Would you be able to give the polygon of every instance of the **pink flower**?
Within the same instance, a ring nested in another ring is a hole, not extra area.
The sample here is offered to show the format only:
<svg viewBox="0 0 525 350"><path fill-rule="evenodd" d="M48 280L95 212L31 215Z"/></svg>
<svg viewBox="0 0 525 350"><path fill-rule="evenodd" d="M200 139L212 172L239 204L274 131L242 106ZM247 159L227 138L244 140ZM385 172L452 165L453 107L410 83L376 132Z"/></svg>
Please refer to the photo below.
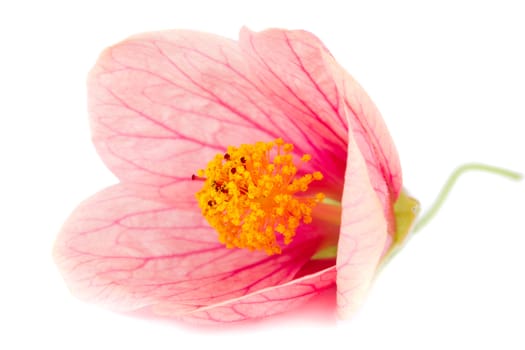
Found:
<svg viewBox="0 0 525 350"><path fill-rule="evenodd" d="M120 181L83 202L69 217L57 239L54 252L55 260L72 292L81 299L101 304L115 311L158 315L169 318L208 322L213 321L228 322L268 316L297 306L326 289L337 286L337 307L340 317L347 317L358 307L372 280L381 258L395 239L395 223L393 206L401 191L401 171L397 153L379 112L361 87L335 60L319 39L305 31L268 30L257 34L243 28L238 41L203 33L178 30L137 35L105 50L89 76L89 107L94 144L103 160ZM308 153L312 160L302 163L298 175L322 171L323 179L312 183L307 193L322 192L332 203L321 202L312 210L312 223L299 225L291 244L281 244L282 253L270 255L262 251L226 247L218 241L217 233L204 218L195 196L203 185L203 181L192 181L192 177L218 154L224 154L229 146L271 141L280 138L294 145L294 160ZM318 252L337 241L337 256L317 257Z"/></svg>

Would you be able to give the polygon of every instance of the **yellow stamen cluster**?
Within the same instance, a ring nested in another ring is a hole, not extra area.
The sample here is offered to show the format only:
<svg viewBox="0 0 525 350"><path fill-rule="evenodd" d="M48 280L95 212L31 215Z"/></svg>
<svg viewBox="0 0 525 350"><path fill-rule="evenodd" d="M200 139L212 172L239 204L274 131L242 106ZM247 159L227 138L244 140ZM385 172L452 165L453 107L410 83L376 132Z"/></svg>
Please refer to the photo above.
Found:
<svg viewBox="0 0 525 350"><path fill-rule="evenodd" d="M325 197L321 192L311 197L305 194L311 182L320 180L324 177L319 171L295 177L299 169L293 162L293 145L286 143L280 138L270 142L258 142L252 145L244 144L239 147L230 146L225 154L218 154L208 164L206 170L199 170L197 179L205 181L203 188L196 195L203 215L212 227L216 229L219 235L219 241L229 248L235 247L266 251L269 255L282 253L276 234L281 234L284 244L290 244L301 222L307 224L312 222L312 208ZM308 162L312 156L305 154L301 159L302 164Z"/></svg>

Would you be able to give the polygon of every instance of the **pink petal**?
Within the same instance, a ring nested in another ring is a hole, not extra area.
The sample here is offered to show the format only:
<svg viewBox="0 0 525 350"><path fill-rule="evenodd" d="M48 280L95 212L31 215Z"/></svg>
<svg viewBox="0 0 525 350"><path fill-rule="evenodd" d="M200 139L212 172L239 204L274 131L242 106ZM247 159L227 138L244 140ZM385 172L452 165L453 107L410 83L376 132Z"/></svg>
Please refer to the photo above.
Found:
<svg viewBox="0 0 525 350"><path fill-rule="evenodd" d="M307 224L291 244L283 249L283 254L270 257L263 253L237 249L228 249L218 243L216 234L203 219L194 201L174 200L170 202L165 201L155 192L140 191L140 196L133 187L120 184L106 189L87 200L76 209L64 226L56 242L54 253L55 259L72 292L82 299L101 304L118 311L133 311L148 309L160 311L169 307L170 315L177 317L202 307L242 297L268 287L290 282L308 261L320 243L320 236L313 231L320 229Z"/></svg>
<svg viewBox="0 0 525 350"><path fill-rule="evenodd" d="M342 202L343 207L336 266L337 266L337 294L338 312L341 318L349 318L361 304L375 275L376 269L388 240L387 222L384 214L383 207L376 193L368 176L368 171L365 161L353 139L349 139L347 166Z"/></svg>
<svg viewBox="0 0 525 350"><path fill-rule="evenodd" d="M338 89L331 75L324 67L319 48L321 43L313 36L307 40L302 40L301 32L270 30L255 34L247 29L241 29L239 44L245 53L250 64L253 78L258 80L258 85L268 100L281 109L294 125L288 128L286 135L304 153L312 154L311 168L323 170L324 180L332 188L341 188L345 169L347 133L344 106L339 104ZM340 190L335 194L339 200Z"/></svg>
<svg viewBox="0 0 525 350"><path fill-rule="evenodd" d="M243 28L240 35L240 45L252 58L252 69L259 78L262 91L290 117L310 121L304 125L305 138L317 143L312 146L316 153L314 158L323 162L321 168L340 178L344 177L344 168L348 138L348 122L359 148L365 159L372 184L383 205L385 214L393 226L392 206L398 196L401 186L401 171L397 153L386 126L377 109L364 90L338 65L319 39L310 33L303 31L267 30L257 34ZM337 147L339 151L326 156L323 149Z"/></svg>
<svg viewBox="0 0 525 350"><path fill-rule="evenodd" d="M221 322L236 322L265 317L277 314L299 307L313 297L334 286L336 273L335 266L310 275L273 287L266 288L246 295L242 297L200 308L183 316L183 319L194 323L205 324ZM172 317L178 311L171 309L170 305L161 305L156 306L155 313L163 316Z"/></svg>
<svg viewBox="0 0 525 350"><path fill-rule="evenodd" d="M389 226L389 233L395 232L395 224L393 206L399 195L402 187L402 175L400 162L396 148L378 109L360 85L339 65L332 59L334 74L344 77L345 105L349 114L349 121L353 132L353 136L366 163L371 183L382 203Z"/></svg>
<svg viewBox="0 0 525 350"><path fill-rule="evenodd" d="M250 143L256 140L270 140L277 136L274 129L270 128L269 118L282 118L281 113L266 102L253 84L247 77L245 64L235 41L208 34L186 31L167 31L136 36L105 50L89 76L89 104L94 142L101 156L108 166L122 181L162 186L167 196L178 194L188 185L184 182L197 170L205 167L207 163L216 153L224 151L228 145Z"/></svg>

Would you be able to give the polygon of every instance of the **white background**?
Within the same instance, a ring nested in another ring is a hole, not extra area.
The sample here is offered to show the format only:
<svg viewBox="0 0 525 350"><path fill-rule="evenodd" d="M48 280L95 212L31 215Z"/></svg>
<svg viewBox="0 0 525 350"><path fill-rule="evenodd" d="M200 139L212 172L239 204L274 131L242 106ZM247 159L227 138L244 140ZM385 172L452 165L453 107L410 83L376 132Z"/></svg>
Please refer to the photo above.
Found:
<svg viewBox="0 0 525 350"><path fill-rule="evenodd" d="M524 142L525 92L525 13L518 1L467 2L463 1L416 2L328 1L156 1L47 1L4 1L0 7L0 205L1 240L0 339L1 349L63 348L78 349L177 349L196 348L261 349L290 347L298 348L397 349L524 348L525 302L524 270L525 228L523 221L525 184L474 172L461 179L442 211L379 276L363 309L352 321L334 324L310 306L301 311L249 325L205 330L120 316L72 298L51 261L51 245L65 218L81 200L116 181L97 156L90 142L85 101L85 77L102 49L137 32L174 28L190 28L235 38L242 24L258 31L273 26L306 29L320 37L338 60L359 80L378 105L397 144L402 161L405 187L427 207L452 169L463 162L479 161L525 172Z"/></svg>

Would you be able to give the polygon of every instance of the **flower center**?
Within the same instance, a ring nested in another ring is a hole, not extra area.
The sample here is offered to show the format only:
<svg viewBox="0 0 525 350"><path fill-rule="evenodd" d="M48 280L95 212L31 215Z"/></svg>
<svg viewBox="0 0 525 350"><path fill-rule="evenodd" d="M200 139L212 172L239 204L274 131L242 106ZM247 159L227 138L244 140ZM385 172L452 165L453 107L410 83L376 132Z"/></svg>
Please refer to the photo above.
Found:
<svg viewBox="0 0 525 350"><path fill-rule="evenodd" d="M225 154L218 154L208 164L207 169L198 171L198 176L193 175L191 179L204 181L204 186L196 194L203 215L211 226L217 230L220 242L230 249L234 247L265 251L269 255L281 253L280 241L287 245L291 242L301 222L307 224L312 222L312 209L324 198L324 194L307 195L306 192L311 182L321 180L324 176L318 171L300 176L296 176L299 169L294 163L292 153L294 146L279 139L269 142L258 142L254 144L244 144L239 147L230 146ZM306 153L301 159L301 164L309 161L312 157ZM279 241L278 234L282 237Z"/></svg>

